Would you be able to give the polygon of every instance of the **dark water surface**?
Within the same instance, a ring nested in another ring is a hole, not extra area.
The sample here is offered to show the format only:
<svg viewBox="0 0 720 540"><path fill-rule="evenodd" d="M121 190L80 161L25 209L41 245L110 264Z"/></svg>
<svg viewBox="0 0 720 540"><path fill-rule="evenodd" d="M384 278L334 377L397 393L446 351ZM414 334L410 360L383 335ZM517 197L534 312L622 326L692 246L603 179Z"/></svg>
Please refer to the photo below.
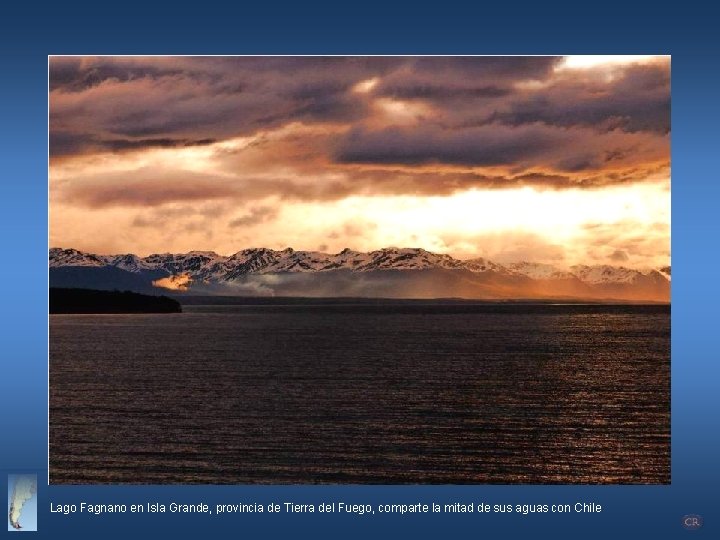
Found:
<svg viewBox="0 0 720 540"><path fill-rule="evenodd" d="M50 479L52 483L662 483L670 482L670 309L666 306L381 305L332 305L186 306L183 314L101 315L51 315L50 320Z"/></svg>

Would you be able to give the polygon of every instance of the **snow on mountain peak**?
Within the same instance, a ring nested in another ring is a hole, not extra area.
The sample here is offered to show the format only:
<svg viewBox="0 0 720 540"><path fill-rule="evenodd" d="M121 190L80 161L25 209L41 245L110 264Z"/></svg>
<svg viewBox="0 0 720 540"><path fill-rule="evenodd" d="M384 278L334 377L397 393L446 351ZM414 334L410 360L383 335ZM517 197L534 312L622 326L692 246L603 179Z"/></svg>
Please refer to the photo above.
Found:
<svg viewBox="0 0 720 540"><path fill-rule="evenodd" d="M171 276L188 275L193 281L208 282L233 281L249 274L305 273L338 270L365 272L385 270L404 271L437 269L462 270L478 273L492 272L529 278L535 280L560 280L577 279L590 285L617 284L631 284L644 277L649 277L654 280L669 280L670 268L644 273L637 270L606 265L575 265L564 271L550 264L527 262L512 263L504 266L481 257L468 260L458 260L446 254L437 254L421 248L407 248L387 247L366 253L356 251L346 248L334 255L317 251L299 251L289 248L278 251L266 248L250 248L242 250L228 257L219 255L212 251L192 251L182 254L153 254L143 258L133 254L106 255L95 255L72 249L52 248L49 252L49 267L54 268L68 266L100 267L110 266L135 273L149 271L164 272Z"/></svg>
<svg viewBox="0 0 720 540"><path fill-rule="evenodd" d="M49 252L49 267L75 266L98 267L106 266L108 263L103 257L86 253L73 249L51 248Z"/></svg>
<svg viewBox="0 0 720 540"><path fill-rule="evenodd" d="M540 279L544 280L551 279L570 279L574 277L573 274L559 269L553 265L549 264L522 261L522 262L509 264L507 267L511 272L535 279Z"/></svg>
<svg viewBox="0 0 720 540"><path fill-rule="evenodd" d="M633 270L623 267L615 267L607 265L596 265L592 266L584 265L576 265L571 267L572 273L582 281L590 284L611 283L632 283L643 274L637 270Z"/></svg>

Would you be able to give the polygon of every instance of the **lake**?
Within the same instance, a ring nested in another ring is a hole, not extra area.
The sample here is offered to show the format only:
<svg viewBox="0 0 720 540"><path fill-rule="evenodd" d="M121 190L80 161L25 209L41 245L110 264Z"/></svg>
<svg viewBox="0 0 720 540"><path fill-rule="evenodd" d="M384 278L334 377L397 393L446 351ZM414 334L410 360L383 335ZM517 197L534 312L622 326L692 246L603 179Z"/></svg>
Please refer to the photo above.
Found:
<svg viewBox="0 0 720 540"><path fill-rule="evenodd" d="M296 484L315 483L385 484L670 483L670 307L666 306L551 305L379 302L363 304L337 302L255 305L185 306L182 314L82 315L50 315L50 483Z"/></svg>

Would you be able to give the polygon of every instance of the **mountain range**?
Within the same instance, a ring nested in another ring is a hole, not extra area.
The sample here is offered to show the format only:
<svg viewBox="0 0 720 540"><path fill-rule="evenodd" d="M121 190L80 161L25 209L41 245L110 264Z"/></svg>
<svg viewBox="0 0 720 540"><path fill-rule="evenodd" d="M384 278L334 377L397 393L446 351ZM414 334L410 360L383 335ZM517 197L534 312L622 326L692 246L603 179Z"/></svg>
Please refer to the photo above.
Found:
<svg viewBox="0 0 720 540"><path fill-rule="evenodd" d="M49 252L50 287L66 287L128 290L136 292L217 295L270 296L425 298L524 299L571 299L670 302L670 266L644 271L609 265L577 265L564 269L547 264L528 262L499 264L483 258L463 260L417 248L386 248L366 253L345 249L336 254L288 249L278 251L265 248L244 249L228 257L209 251L194 251L178 254L153 254L143 258L133 254L99 255L71 249L51 248Z"/></svg>

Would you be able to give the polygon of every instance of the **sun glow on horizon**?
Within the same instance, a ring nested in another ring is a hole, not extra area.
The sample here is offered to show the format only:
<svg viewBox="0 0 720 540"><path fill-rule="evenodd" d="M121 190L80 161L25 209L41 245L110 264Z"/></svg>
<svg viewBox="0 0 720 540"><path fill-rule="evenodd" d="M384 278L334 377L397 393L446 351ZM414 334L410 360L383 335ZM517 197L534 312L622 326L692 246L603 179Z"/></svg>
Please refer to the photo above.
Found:
<svg viewBox="0 0 720 540"><path fill-rule="evenodd" d="M591 230L598 227L612 229L617 238L640 235L662 238L667 232L662 226L658 231L658 224L669 223L670 206L665 186L661 184L625 186L595 191L577 189L559 190L538 190L528 187L500 190L469 190L446 196L419 197L405 196L381 197L349 197L332 205L313 203L300 204L286 209L282 215L283 221L297 223L298 231L297 242L313 236L313 229L331 231L353 222L364 231L357 239L359 243L355 248L370 250L388 246L409 247L423 247L431 251L447 253L459 258L470 258L480 255L490 257L497 256L498 245L484 245L488 238L531 236L549 243L561 244L571 253L568 265L582 261L584 247ZM346 246L325 240L330 252ZM658 263L668 254L658 252ZM606 242L610 247L614 241L610 237Z"/></svg>

